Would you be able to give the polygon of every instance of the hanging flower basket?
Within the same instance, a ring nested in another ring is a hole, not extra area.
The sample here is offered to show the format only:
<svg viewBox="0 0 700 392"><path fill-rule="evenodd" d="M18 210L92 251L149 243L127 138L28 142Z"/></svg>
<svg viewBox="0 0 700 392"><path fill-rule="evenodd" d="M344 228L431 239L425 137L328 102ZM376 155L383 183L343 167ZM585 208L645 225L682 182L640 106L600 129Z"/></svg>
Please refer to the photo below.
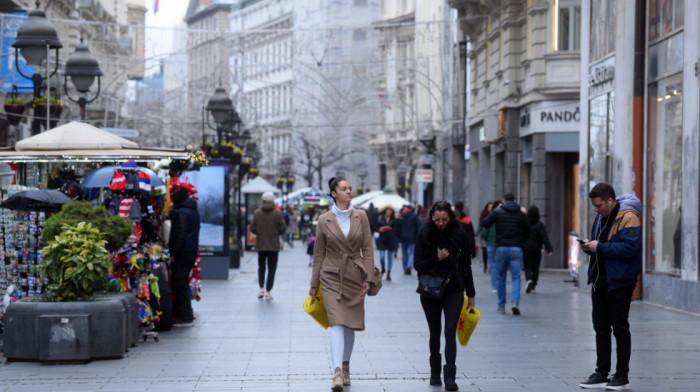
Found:
<svg viewBox="0 0 700 392"><path fill-rule="evenodd" d="M250 168L248 175L248 178L252 180L252 179L256 178L259 174L259 169L257 168Z"/></svg>
<svg viewBox="0 0 700 392"><path fill-rule="evenodd" d="M211 157L214 158L219 158L221 157L221 153L218 149L215 149L211 150Z"/></svg>
<svg viewBox="0 0 700 392"><path fill-rule="evenodd" d="M48 105L44 103L34 104L34 117L45 118L48 109L50 117L54 117L58 119L62 111L62 107L58 105Z"/></svg>
<svg viewBox="0 0 700 392"><path fill-rule="evenodd" d="M230 158L234 149L234 145L232 143L228 143L224 142L218 148L224 158Z"/></svg>
<svg viewBox="0 0 700 392"><path fill-rule="evenodd" d="M22 118L22 114L24 113L25 109L25 105L16 103L4 103L4 109L8 122L12 125L17 125L21 122Z"/></svg>
<svg viewBox="0 0 700 392"><path fill-rule="evenodd" d="M202 150L206 155L210 155L214 145L208 142L205 142L200 145L200 146Z"/></svg>
<svg viewBox="0 0 700 392"><path fill-rule="evenodd" d="M250 161L242 161L239 166L239 172L242 174L247 174L250 169Z"/></svg>

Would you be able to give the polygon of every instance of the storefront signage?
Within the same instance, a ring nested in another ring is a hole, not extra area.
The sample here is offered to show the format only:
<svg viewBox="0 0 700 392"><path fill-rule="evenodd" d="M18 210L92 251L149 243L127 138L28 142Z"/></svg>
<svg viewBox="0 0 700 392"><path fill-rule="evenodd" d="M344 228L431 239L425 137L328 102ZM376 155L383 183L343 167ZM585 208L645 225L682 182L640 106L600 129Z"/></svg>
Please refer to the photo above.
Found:
<svg viewBox="0 0 700 392"><path fill-rule="evenodd" d="M417 169L415 172L415 181L419 183L432 183L433 181L433 173L431 169Z"/></svg>
<svg viewBox="0 0 700 392"><path fill-rule="evenodd" d="M589 87L594 87L605 83L605 82L613 80L614 76L614 67L605 65L603 66L599 66L591 69L591 73L589 75Z"/></svg>
<svg viewBox="0 0 700 392"><path fill-rule="evenodd" d="M578 132L580 127L581 114L580 112L579 101L542 101L523 108L520 112L520 136L523 137L534 133L555 132Z"/></svg>

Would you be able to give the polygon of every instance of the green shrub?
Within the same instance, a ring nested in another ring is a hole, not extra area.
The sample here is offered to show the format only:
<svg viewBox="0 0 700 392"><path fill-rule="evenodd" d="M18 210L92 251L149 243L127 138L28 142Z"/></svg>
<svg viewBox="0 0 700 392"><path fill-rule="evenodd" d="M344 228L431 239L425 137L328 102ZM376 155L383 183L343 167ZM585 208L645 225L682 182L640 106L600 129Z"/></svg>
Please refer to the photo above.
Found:
<svg viewBox="0 0 700 392"><path fill-rule="evenodd" d="M78 299L89 299L98 291L106 290L108 272L112 264L101 233L89 223L81 222L76 225L64 225L61 233L43 249L43 259L39 267L42 275L47 281L47 287L52 298L58 301L72 301Z"/></svg>
<svg viewBox="0 0 700 392"><path fill-rule="evenodd" d="M115 251L122 246L133 232L133 226L130 220L111 215L105 207L92 207L89 202L77 201L72 203L64 205L60 212L52 216L46 221L42 234L43 240L48 243L61 233L63 223L72 226L82 222L90 223L103 234L103 238L106 242L106 249L109 251Z"/></svg>

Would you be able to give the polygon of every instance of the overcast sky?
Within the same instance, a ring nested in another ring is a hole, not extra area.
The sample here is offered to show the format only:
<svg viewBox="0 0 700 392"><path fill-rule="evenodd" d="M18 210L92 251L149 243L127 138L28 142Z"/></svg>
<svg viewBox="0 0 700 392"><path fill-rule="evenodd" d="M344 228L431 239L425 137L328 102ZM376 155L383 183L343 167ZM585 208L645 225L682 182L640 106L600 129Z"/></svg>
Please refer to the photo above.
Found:
<svg viewBox="0 0 700 392"><path fill-rule="evenodd" d="M157 62L152 62L151 60L162 55L173 52L173 32L172 28L178 25L183 19L190 0L159 0L159 7L158 12L154 15L154 8L155 0L145 0L148 10L146 14L146 55L147 67L146 74L149 75L157 72Z"/></svg>

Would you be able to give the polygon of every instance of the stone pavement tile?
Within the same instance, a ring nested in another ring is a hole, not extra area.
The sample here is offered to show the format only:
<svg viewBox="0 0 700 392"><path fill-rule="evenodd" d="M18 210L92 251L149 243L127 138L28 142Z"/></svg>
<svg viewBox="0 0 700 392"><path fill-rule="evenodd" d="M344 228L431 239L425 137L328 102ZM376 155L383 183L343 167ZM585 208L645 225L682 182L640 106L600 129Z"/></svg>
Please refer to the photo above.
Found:
<svg viewBox="0 0 700 392"><path fill-rule="evenodd" d="M149 387L152 382L151 380L145 381L137 381L131 380L124 378L116 377L105 382L97 391L108 392L114 392L137 391L145 391Z"/></svg>
<svg viewBox="0 0 700 392"><path fill-rule="evenodd" d="M181 382L173 381L166 380L160 380L156 382L151 383L145 391L150 392L182 392L195 391L196 389L197 381L190 380Z"/></svg>

